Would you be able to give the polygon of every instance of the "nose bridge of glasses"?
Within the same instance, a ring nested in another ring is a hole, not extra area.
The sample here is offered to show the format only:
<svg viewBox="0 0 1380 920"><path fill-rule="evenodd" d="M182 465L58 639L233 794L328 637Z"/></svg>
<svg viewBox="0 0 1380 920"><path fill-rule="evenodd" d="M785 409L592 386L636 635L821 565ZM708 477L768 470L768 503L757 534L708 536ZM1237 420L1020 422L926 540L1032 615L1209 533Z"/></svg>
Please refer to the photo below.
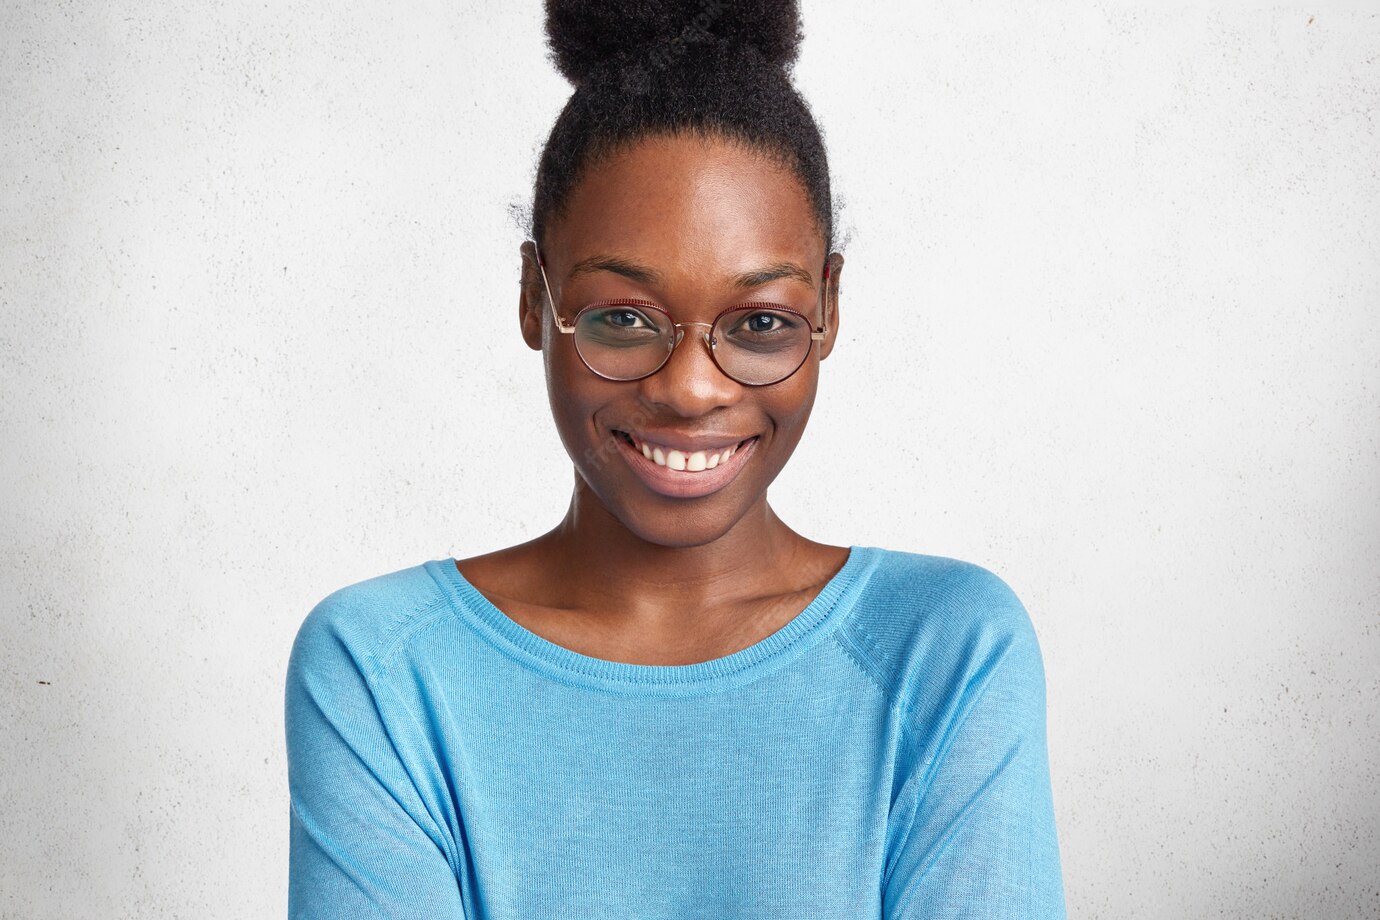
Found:
<svg viewBox="0 0 1380 920"><path fill-rule="evenodd" d="M670 351L680 344L684 336L684 331L683 327L692 325L705 326L712 330L714 324L695 321L686 321L671 324L674 330L674 337ZM709 332L701 332L700 337L712 351L712 345Z"/></svg>

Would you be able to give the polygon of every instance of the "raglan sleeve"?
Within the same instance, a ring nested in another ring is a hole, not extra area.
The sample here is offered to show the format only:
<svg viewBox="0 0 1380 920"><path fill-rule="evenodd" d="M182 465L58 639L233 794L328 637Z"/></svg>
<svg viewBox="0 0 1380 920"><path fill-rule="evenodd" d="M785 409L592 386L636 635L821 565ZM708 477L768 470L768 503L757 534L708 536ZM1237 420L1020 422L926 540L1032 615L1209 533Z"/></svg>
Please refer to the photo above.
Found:
<svg viewBox="0 0 1380 920"><path fill-rule="evenodd" d="M300 627L292 647L286 674L285 721L290 805L288 920L462 920L465 914L456 873L452 868L447 839L427 809L403 757L411 743L403 730L407 720L397 716L399 704L385 679L372 673L368 657L352 642L348 625L349 604L332 595L316 606Z"/></svg>
<svg viewBox="0 0 1380 920"><path fill-rule="evenodd" d="M1059 847L1056 832L1046 738L1046 686L1042 655L1027 611L1005 582L981 568L951 618L965 624L936 659L941 677L914 706L907 754L898 766L899 793L893 805L883 897L885 920L1065 920L1066 914Z"/></svg>

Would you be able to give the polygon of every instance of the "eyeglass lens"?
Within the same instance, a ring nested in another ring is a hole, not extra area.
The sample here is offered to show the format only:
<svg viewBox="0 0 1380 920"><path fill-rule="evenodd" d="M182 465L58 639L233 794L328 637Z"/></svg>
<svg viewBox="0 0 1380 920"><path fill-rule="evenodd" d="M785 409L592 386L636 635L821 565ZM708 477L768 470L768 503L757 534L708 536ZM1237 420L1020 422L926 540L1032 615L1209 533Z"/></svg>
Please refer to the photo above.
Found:
<svg viewBox="0 0 1380 920"><path fill-rule="evenodd" d="M811 328L800 314L759 305L746 305L720 315L710 334L710 346L717 364L729 376L747 385L765 385L787 378L802 365L812 345ZM607 305L585 309L576 319L575 343L582 360L598 374L614 380L632 380L652 374L667 361L676 343L676 329L667 313L634 305ZM687 326L686 335L699 336L704 327Z"/></svg>

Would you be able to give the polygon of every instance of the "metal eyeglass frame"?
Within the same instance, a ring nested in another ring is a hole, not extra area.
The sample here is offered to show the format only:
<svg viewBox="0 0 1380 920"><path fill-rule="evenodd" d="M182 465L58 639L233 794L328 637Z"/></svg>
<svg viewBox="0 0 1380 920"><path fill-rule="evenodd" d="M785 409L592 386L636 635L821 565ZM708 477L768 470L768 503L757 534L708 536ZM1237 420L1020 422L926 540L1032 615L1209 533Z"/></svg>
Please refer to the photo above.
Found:
<svg viewBox="0 0 1380 920"><path fill-rule="evenodd" d="M809 324L811 318L786 305L763 301L747 301L724 308L711 323L694 321L672 322L676 337L662 361L648 373L632 378L609 377L592 368L577 348L576 353L586 368L600 378L617 382L633 382L653 375L664 367L685 336L682 327L692 325L706 326L712 329L719 319L728 313L759 305L796 314ZM639 306L654 309L673 319L668 311L656 304L641 300L625 299L598 301L581 308L568 326L562 321L557 311L556 302L544 270L544 260L534 239L533 247L556 329L563 334L572 335L576 333L580 316L591 308L622 305ZM789 379L805 364L815 341L822 341L827 335L827 323L810 332L811 346L805 350L799 363L789 373L774 381L757 384L744 382L726 371L719 362L709 332L700 333L712 360L721 373L743 386L771 386ZM819 303L823 320L824 316L822 305L827 294L828 265L826 260Z"/></svg>

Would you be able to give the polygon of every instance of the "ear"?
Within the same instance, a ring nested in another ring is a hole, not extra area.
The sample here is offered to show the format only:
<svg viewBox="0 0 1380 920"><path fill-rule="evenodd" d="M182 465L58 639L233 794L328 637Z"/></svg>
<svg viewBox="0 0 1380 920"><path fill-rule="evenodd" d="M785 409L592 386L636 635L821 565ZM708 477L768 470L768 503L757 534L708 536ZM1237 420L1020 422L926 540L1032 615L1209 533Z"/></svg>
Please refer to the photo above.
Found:
<svg viewBox="0 0 1380 920"><path fill-rule="evenodd" d="M538 265L535 243L527 241L520 246L521 262L519 309L520 326L523 339L530 348L538 351L542 350L543 327L543 318L547 309L544 287Z"/></svg>
<svg viewBox="0 0 1380 920"><path fill-rule="evenodd" d="M824 320L826 325L827 334L820 344L820 360L825 359L832 350L837 337L839 325L839 311L840 279L844 258L839 252L829 254L825 264L823 303Z"/></svg>

